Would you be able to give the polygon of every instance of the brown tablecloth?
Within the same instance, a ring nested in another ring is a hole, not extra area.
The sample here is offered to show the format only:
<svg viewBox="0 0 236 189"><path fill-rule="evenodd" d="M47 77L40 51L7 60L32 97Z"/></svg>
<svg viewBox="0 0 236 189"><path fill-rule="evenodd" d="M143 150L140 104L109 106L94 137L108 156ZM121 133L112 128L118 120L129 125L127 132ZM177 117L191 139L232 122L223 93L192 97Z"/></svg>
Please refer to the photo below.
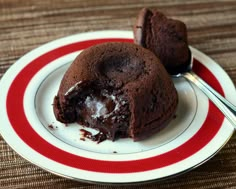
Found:
<svg viewBox="0 0 236 189"><path fill-rule="evenodd" d="M23 55L29 51L45 43L55 39L73 34L89 31L112 29L119 30L131 30L137 13L142 7L156 8L170 16L182 20L187 24L189 33L189 43L193 46L207 54L220 64L229 75L235 84L236 80L236 0L211 0L207 1L199 0L192 1L186 0L149 0L143 1L132 0L128 1L118 0L113 1L105 0L92 1L86 0L50 0L46 1L30 0L25 1L17 0L0 0L0 78L13 63ZM236 188L236 134L230 140L218 154L201 166L185 174L170 179L142 185L126 186L128 188L232 188ZM121 188L121 186L116 186L96 185L74 181L51 174L30 163L18 155L8 146L0 135L0 188L91 188ZM0 114L0 128L2 124Z"/></svg>

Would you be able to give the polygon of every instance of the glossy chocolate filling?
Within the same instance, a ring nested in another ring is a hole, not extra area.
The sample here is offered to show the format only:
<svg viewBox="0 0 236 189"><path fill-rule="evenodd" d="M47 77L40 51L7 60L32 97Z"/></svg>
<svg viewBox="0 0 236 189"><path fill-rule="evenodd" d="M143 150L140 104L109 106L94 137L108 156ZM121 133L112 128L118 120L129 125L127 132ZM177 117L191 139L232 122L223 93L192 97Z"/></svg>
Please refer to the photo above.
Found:
<svg viewBox="0 0 236 189"><path fill-rule="evenodd" d="M113 140L117 138L128 137L128 130L130 115L128 102L124 95L117 92L111 90L105 89L100 90L90 86L80 92L76 92L76 87L73 92L72 90L67 93L67 99L71 95L70 101L73 102L75 112L76 120L78 123L87 127L98 129L102 139L107 138Z"/></svg>

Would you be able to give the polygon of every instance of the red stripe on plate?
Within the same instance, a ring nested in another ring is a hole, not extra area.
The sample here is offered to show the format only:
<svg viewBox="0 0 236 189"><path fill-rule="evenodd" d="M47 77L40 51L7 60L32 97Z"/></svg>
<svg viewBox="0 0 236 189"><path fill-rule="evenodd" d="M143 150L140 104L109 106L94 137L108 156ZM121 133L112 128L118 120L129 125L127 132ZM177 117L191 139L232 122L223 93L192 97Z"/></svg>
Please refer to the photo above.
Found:
<svg viewBox="0 0 236 189"><path fill-rule="evenodd" d="M210 103L207 117L204 123L198 132L189 140L177 148L163 154L148 158L129 161L105 161L88 158L83 157L66 152L52 145L35 132L28 121L24 112L23 101L25 91L30 81L37 72L52 61L67 54L78 51L99 43L115 41L130 42L134 40L128 39L99 39L95 40L91 40L80 42L78 42L57 48L40 56L28 64L21 71L16 77L10 86L7 97L7 111L9 119L13 128L20 138L29 146L40 154L52 160L65 165L84 170L108 173L124 173L139 172L156 169L176 163L184 159L189 157L200 150L202 148L212 139L221 127L224 117L212 103ZM199 62L195 60L194 63L194 70L211 85L223 94L223 90L215 76L204 66Z"/></svg>

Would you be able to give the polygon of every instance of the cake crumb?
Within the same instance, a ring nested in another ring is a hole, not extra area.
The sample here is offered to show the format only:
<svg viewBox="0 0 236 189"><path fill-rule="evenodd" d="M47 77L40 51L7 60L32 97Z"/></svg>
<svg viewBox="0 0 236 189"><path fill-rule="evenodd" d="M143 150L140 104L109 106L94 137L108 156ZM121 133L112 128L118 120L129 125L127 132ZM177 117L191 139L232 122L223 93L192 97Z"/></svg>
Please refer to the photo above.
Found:
<svg viewBox="0 0 236 189"><path fill-rule="evenodd" d="M48 127L50 130L58 129L58 126L53 125L53 123L51 124L49 124Z"/></svg>
<svg viewBox="0 0 236 189"><path fill-rule="evenodd" d="M104 133L100 132L94 135L90 132L84 129L80 129L81 135L82 135L81 139L82 137L85 141L85 138L90 139L92 141L98 142L96 143L98 144L100 143L107 139L106 135Z"/></svg>
<svg viewBox="0 0 236 189"><path fill-rule="evenodd" d="M49 123L48 128L52 130L54 129L54 126L51 124L50 125Z"/></svg>

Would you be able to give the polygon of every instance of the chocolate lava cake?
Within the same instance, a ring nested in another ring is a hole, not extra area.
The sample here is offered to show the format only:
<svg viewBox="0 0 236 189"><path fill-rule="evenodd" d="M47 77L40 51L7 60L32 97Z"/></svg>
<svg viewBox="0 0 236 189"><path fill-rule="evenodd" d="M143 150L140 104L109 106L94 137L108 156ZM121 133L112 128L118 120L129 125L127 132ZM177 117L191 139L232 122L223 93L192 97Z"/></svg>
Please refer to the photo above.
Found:
<svg viewBox="0 0 236 189"><path fill-rule="evenodd" d="M188 68L190 61L190 51L188 47L187 29L185 24L181 21L167 18L164 14L158 11L152 10L146 9L148 8L143 8L138 15L136 23L134 27L134 35L135 43L140 45L152 51L161 61L164 65L167 70L170 74L175 74Z"/></svg>
<svg viewBox="0 0 236 189"><path fill-rule="evenodd" d="M83 51L73 62L66 72L61 82L57 96L55 96L53 106L55 115L58 121L65 123L70 123L77 122L83 126L97 129L103 137L114 141L119 138L131 137L135 142L144 139L157 132L168 124L175 114L178 100L177 93L173 83L167 72L156 56L150 51L136 44L128 43L110 42L112 43L105 43L93 46Z"/></svg>

